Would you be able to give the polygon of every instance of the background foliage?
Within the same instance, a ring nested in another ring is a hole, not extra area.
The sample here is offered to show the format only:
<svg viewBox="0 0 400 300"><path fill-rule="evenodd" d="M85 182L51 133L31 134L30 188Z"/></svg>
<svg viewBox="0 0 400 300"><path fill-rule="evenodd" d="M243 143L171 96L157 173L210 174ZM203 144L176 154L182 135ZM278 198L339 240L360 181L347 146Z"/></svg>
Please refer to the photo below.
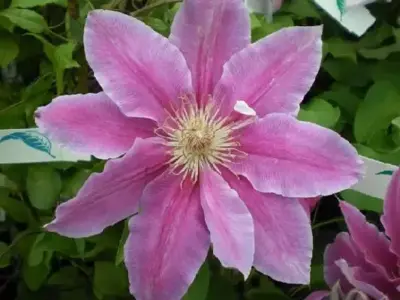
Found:
<svg viewBox="0 0 400 300"><path fill-rule="evenodd" d="M29 165L0 165L0 208L4 210L0 215L0 299L36 300L130 299L126 271L123 264L123 245L127 235L126 224L121 223L94 237L74 240L43 231L41 226L50 221L55 207L58 203L73 197L91 173L102 171L104 162L94 160L89 163L61 163ZM299 118L336 130L356 146L360 154L393 164L400 164L400 30L399 26L400 2L394 1L390 4L379 3L369 6L378 20L361 40L350 35L308 0L288 0L270 24L263 17L252 15L252 36L254 41L285 26L324 24L324 61L315 84L303 103ZM138 17L163 35L168 35L171 23L180 1L110 0L34 0L0 0L0 129L35 127L32 115L36 107L46 104L54 97L61 94L96 92L99 88L85 60L82 37L87 12L96 8L116 9ZM315 248L311 286L291 286L274 282L254 271L246 282L234 271L222 269L219 264L211 255L202 268L184 300L250 299L302 299L313 289L324 287L322 272L322 254L325 246L343 226L333 197L323 199L313 215ZM364 209L378 212L382 209L380 200L358 194L352 191L345 191L340 196ZM376 219L373 212L368 217Z"/></svg>

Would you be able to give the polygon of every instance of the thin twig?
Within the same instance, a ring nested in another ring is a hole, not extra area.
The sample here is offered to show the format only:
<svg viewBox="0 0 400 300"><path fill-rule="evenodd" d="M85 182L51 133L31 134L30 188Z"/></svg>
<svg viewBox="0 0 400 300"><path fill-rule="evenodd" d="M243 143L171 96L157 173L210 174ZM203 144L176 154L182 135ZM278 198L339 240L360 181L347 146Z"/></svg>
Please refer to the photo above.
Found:
<svg viewBox="0 0 400 300"><path fill-rule="evenodd" d="M137 16L137 15L142 13L153 9L163 5L166 4L168 4L182 2L182 0L162 0L157 2L156 2L152 4L146 6L131 13L131 16Z"/></svg>
<svg viewBox="0 0 400 300"><path fill-rule="evenodd" d="M45 31L47 32L47 33L54 36L55 37L56 37L66 42L72 42L74 41L70 40L67 38L49 29Z"/></svg>
<svg viewBox="0 0 400 300"><path fill-rule="evenodd" d="M344 222L344 218L340 217L341 218L336 218L323 222L318 223L314 225L313 225L312 229L314 230L320 227L321 227L331 224L340 222Z"/></svg>

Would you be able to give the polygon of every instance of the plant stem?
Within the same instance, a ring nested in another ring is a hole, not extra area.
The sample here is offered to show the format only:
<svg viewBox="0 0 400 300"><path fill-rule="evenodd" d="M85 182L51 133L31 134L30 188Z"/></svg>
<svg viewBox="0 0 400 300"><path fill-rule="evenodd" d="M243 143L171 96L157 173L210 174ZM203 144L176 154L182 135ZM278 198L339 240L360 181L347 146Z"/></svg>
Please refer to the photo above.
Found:
<svg viewBox="0 0 400 300"><path fill-rule="evenodd" d="M313 225L312 229L314 230L320 227L321 227L331 224L341 222L345 221L344 220L344 218L340 217L341 218L336 218L323 222L321 222L317 224Z"/></svg>

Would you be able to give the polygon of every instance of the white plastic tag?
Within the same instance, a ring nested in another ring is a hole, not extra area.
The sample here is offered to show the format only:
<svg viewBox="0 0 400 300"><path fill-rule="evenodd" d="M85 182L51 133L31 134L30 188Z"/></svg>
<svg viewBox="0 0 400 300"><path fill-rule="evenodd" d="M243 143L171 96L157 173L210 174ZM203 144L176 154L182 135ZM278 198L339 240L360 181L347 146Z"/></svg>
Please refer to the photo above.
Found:
<svg viewBox="0 0 400 300"><path fill-rule="evenodd" d="M393 173L398 167L390 164L388 164L365 157L361 157L364 161L366 172L364 178L351 188L352 189L367 195L382 199L384 199L385 195Z"/></svg>
<svg viewBox="0 0 400 300"><path fill-rule="evenodd" d="M339 7L336 0L314 0L314 2L329 14L333 18L337 21L350 32L358 36L362 36L375 22L375 18L364 5L368 4L376 1L366 0L349 0L345 1L344 11L340 11Z"/></svg>
<svg viewBox="0 0 400 300"><path fill-rule="evenodd" d="M47 162L68 161L75 162L80 160L83 161L90 161L90 155L85 155L74 153L58 145L52 141L46 136L39 132L38 128L31 128L29 129L16 129L0 130L0 164L34 163Z"/></svg>

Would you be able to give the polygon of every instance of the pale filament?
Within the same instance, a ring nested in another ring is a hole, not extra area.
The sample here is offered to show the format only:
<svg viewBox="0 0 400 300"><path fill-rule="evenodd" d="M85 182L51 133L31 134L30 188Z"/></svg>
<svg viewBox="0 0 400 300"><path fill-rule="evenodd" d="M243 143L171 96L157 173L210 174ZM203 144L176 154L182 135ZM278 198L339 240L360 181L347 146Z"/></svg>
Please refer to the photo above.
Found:
<svg viewBox="0 0 400 300"><path fill-rule="evenodd" d="M166 145L170 147L171 158L168 162L172 170L176 174L183 174L183 179L189 176L194 183L198 180L200 170L204 167L210 167L219 172L218 166L226 166L236 158L247 155L239 149L240 144L236 141L237 137L234 132L252 123L255 118L246 118L245 120L237 122L228 122L228 117L219 117L219 109L214 106L211 100L209 104L202 108L198 108L196 104L191 104L187 97L182 97L182 107L178 110L173 108L173 113L168 113L169 117L164 124L156 130L156 134L161 137L166 141Z"/></svg>

